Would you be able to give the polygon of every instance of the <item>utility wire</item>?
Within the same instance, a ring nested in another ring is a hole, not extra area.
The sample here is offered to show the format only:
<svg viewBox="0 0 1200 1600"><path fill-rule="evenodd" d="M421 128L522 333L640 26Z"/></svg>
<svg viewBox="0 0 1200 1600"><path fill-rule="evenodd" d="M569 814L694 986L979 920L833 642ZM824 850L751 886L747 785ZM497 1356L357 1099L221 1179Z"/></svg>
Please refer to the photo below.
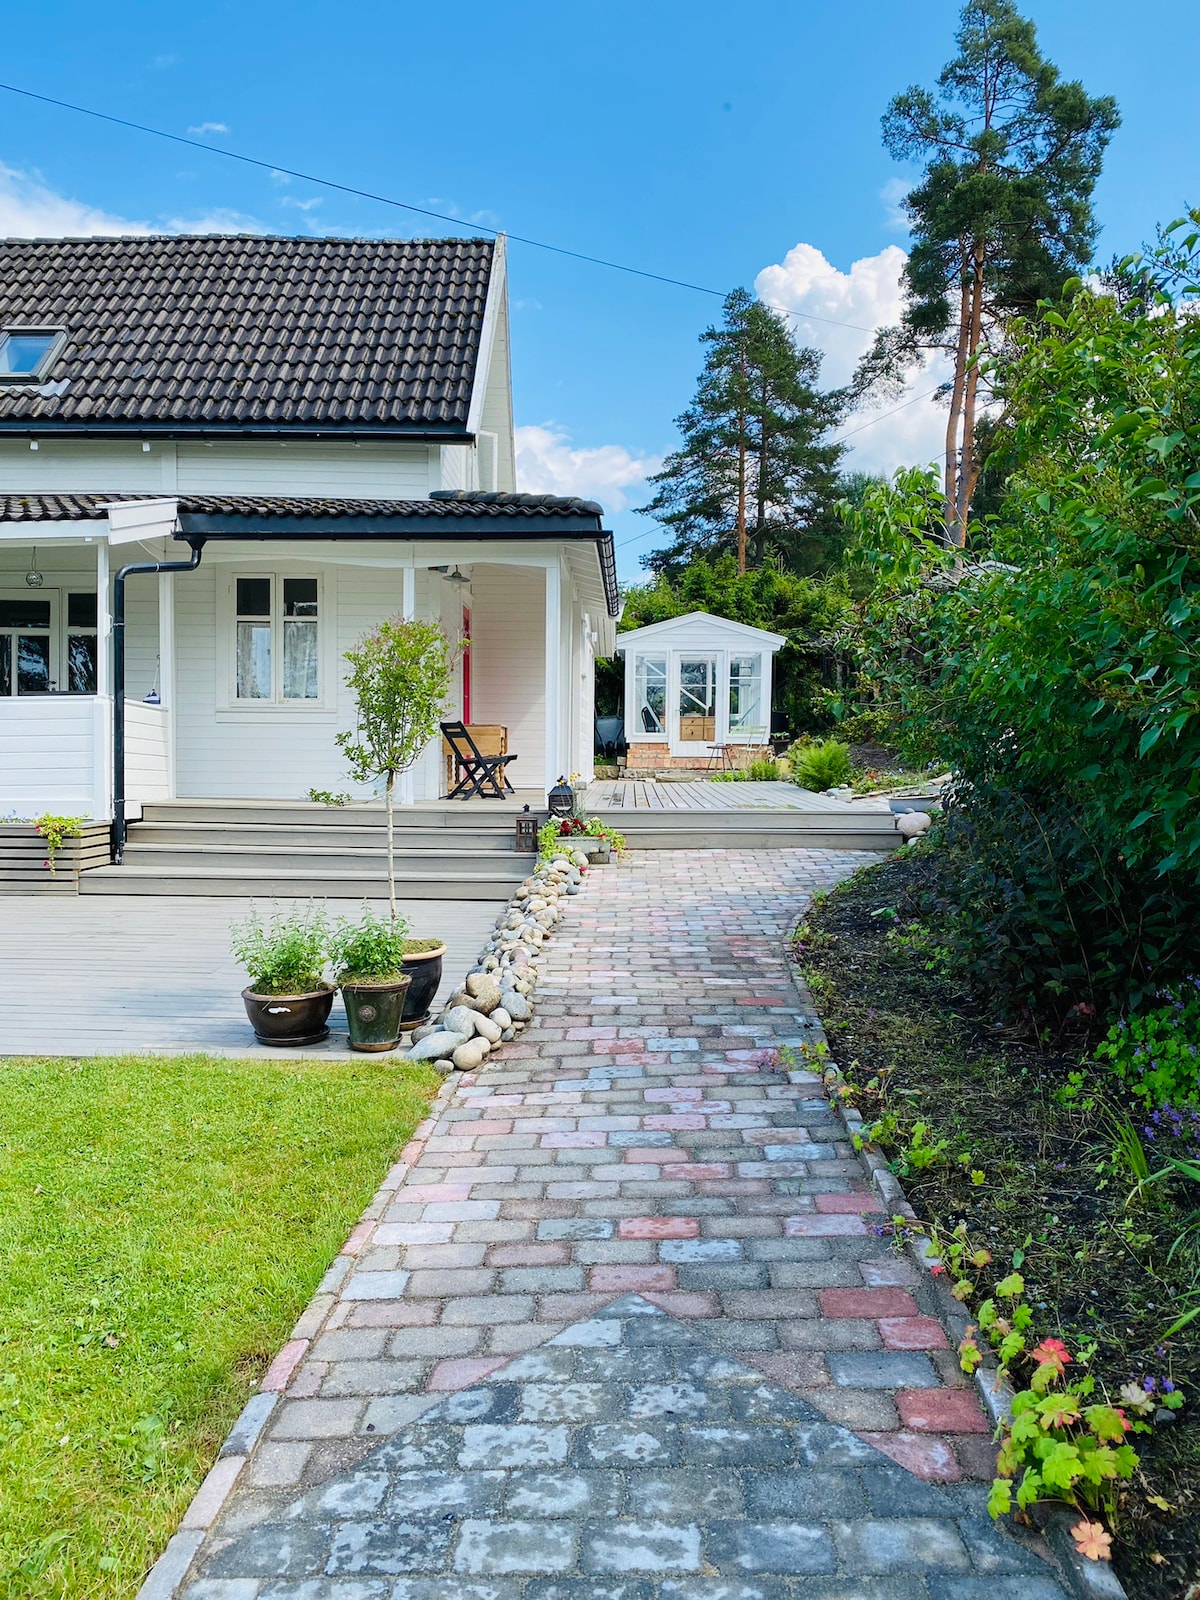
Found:
<svg viewBox="0 0 1200 1600"><path fill-rule="evenodd" d="M453 216L334 180L283 166L277 163L197 140L0 81L2 91L137 132L216 155L272 173L279 174L466 229L497 236L506 230L468 223ZM521 235L505 233L514 242L590 264L725 300L727 292ZM764 302L768 307L787 316L874 334L875 329Z"/></svg>

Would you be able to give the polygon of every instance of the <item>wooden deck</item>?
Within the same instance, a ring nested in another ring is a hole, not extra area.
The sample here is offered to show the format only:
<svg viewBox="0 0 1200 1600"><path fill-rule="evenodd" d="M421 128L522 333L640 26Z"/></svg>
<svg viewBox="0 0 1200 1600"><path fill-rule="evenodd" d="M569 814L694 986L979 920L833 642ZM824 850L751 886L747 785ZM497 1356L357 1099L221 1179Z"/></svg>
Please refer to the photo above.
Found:
<svg viewBox="0 0 1200 1600"><path fill-rule="evenodd" d="M654 780L624 779L595 782L586 789L585 807L589 812L626 811L774 811L822 814L887 810L886 802L856 802L851 806L805 790L785 781L746 782L682 781L659 782Z"/></svg>

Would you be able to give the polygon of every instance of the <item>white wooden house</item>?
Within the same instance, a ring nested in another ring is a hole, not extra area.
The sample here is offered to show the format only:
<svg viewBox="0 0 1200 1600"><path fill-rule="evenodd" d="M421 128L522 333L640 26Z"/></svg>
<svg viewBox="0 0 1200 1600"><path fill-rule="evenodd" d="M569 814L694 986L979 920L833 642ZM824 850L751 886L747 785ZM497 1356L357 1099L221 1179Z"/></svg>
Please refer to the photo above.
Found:
<svg viewBox="0 0 1200 1600"><path fill-rule="evenodd" d="M615 649L625 657L625 735L628 747L627 767L630 772L660 772L700 770L748 759L767 750L771 721L773 655L787 642L783 636L699 611L618 634Z"/></svg>
<svg viewBox="0 0 1200 1600"><path fill-rule="evenodd" d="M504 242L216 237L0 241L0 816L67 812L106 821L113 816L115 723L125 725L127 806L173 797L297 801L311 790L351 789L334 737L354 722L341 656L365 630L391 614L436 620L462 648L448 717L505 728L514 786L538 802L562 772L591 773L593 657L612 653L618 607L612 539L594 502L515 493ZM131 573L125 579L124 718L111 639L119 570L187 562L188 570ZM444 794L445 762L436 740L406 786L409 802Z"/></svg>

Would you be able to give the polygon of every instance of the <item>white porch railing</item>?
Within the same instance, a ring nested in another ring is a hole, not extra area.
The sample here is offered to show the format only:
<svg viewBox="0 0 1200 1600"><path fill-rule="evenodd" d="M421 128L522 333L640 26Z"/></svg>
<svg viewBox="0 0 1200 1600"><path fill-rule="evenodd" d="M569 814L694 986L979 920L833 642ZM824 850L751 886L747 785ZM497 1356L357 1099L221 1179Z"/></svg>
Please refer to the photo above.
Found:
<svg viewBox="0 0 1200 1600"><path fill-rule="evenodd" d="M96 821L111 821L112 699L104 695L42 695L0 698L0 820L11 815L28 818L46 813L81 816ZM126 701L126 789L131 805L171 797L170 714L168 708Z"/></svg>

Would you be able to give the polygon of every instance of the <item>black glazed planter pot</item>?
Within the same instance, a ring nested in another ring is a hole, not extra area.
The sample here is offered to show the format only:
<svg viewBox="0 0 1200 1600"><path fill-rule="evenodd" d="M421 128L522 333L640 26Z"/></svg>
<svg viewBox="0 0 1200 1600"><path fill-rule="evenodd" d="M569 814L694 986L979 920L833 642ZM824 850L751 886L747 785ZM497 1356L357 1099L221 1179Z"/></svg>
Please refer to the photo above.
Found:
<svg viewBox="0 0 1200 1600"><path fill-rule="evenodd" d="M403 971L412 979L404 1000L402 1023L405 1032L422 1024L428 1019L433 1001L441 981L446 946L440 945L435 949L405 955L402 963Z"/></svg>
<svg viewBox="0 0 1200 1600"><path fill-rule="evenodd" d="M356 1050L378 1052L394 1050L399 1042L405 1001L413 980L406 974L397 976L389 983L342 983L341 990L347 1017L350 1047Z"/></svg>
<svg viewBox="0 0 1200 1600"><path fill-rule="evenodd" d="M327 1038L329 1031L327 1024L335 992L331 986L326 985L321 988L301 995L261 995L248 988L241 992L246 1012L259 1042L266 1045L290 1047L315 1043Z"/></svg>

